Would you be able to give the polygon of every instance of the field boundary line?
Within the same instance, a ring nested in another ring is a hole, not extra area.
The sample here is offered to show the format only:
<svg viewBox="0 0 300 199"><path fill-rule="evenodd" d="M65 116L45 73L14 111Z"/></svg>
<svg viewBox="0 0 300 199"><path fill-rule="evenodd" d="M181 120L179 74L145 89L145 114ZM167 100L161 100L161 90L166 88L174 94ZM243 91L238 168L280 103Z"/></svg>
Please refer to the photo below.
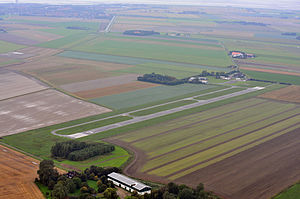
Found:
<svg viewBox="0 0 300 199"><path fill-rule="evenodd" d="M225 152L213 157L195 164L188 167L175 172L164 177L168 178L172 176L180 173L186 170L190 169L194 167L202 164L215 159L219 157L223 156L227 154L242 148L246 146L250 145L256 142L266 138L277 134L280 133L280 132L296 126L300 124L300 122L299 122L287 127L286 127L268 135L261 137L255 140L241 146L239 146L235 148ZM290 119L299 115L300 115L300 113L298 114L296 114L291 117L287 118L283 120ZM262 129L268 127L268 126L264 127ZM253 133L252 131L251 133L247 133L249 134ZM278 121L281 122L283 122L282 121ZM260 130L262 130L261 129L257 129ZM257 131L256 129L255 131ZM241 137L243 137L242 135ZM223 144L222 142L221 144Z"/></svg>
<svg viewBox="0 0 300 199"><path fill-rule="evenodd" d="M282 114L288 112L292 110L294 110L294 106L293 108L283 111L279 113L276 113L261 120L255 121L245 125L227 131L218 135L213 136L205 139L198 142L193 143L177 149L171 151L164 154L159 155L149 159L147 160L152 160L157 158L182 149L187 148L196 144L200 144L201 143L215 138L229 133L233 131L238 130L243 128L254 124L259 121L263 121L274 117L278 115L278 114ZM171 161L147 170L144 172L149 172L151 171L167 165L183 159L190 156L200 153L215 147L219 145L221 145L239 138L250 134L263 129L270 126L275 124L275 122L274 122L270 124L251 131L242 135L237 136L230 139L211 146L192 153L180 158ZM276 122L276 123L284 121L285 120L280 120ZM295 116L294 114L293 117Z"/></svg>

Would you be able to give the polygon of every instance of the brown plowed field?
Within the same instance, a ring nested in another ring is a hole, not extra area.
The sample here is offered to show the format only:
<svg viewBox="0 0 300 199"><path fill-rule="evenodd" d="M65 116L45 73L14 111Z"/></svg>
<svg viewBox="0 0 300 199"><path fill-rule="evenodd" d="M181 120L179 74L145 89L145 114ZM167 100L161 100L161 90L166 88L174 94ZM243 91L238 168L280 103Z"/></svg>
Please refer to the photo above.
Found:
<svg viewBox="0 0 300 199"><path fill-rule="evenodd" d="M248 70L253 71L265 72L270 73L280 74L291 75L296 76L300 76L300 73L293 72L281 71L266 69L258 68L244 67L240 67L240 69Z"/></svg>
<svg viewBox="0 0 300 199"><path fill-rule="evenodd" d="M144 82L136 81L137 82L133 82L125 84L114 86L113 86L102 88L91 90L82 91L78 92L76 92L73 94L83 98L89 99L96 98L104 96L122 93L146 88L158 86L155 84L153 84Z"/></svg>
<svg viewBox="0 0 300 199"><path fill-rule="evenodd" d="M300 86L293 85L288 87L287 87L277 90L266 93L263 94L259 96L259 97L272 99L285 101L289 102L293 102L300 103Z"/></svg>
<svg viewBox="0 0 300 199"><path fill-rule="evenodd" d="M4 41L13 43L23 45L35 45L39 43L39 42L32 39L30 39L23 37L14 35L14 34L7 33L5 34L0 34L0 40L3 40Z"/></svg>
<svg viewBox="0 0 300 199"><path fill-rule="evenodd" d="M226 199L268 199L287 187L300 180L300 129L298 129L283 135L236 155L219 162L197 171L177 180L179 182L194 186L193 182L203 182L209 190L211 190L222 196Z"/></svg>
<svg viewBox="0 0 300 199"><path fill-rule="evenodd" d="M39 161L15 151L1 145L0 146L0 177L1 175L0 182L0 199L39 199L44 198L43 194L40 192L39 188L35 185L34 180L37 176L37 173Z"/></svg>

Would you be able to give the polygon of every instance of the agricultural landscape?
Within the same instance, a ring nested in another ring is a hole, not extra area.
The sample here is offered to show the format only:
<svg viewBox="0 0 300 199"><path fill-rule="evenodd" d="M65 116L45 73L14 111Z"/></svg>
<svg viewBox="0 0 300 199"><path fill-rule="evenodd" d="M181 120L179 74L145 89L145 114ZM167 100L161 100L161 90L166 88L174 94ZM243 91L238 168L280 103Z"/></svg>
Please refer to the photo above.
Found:
<svg viewBox="0 0 300 199"><path fill-rule="evenodd" d="M117 4L95 5L91 13L91 6L54 5L0 4L0 134L1 174L10 183L0 182L0 198L50 198L48 187L42 187L42 194L34 182L40 160L53 160L56 167L66 171L82 172L91 166L120 168L124 174L158 186L172 182L195 188L200 183L204 183L205 189L224 199L300 199L300 56L300 10L286 10L209 6L143 5L126 4L122 6ZM74 140L92 144L87 146L113 144L114 150L79 161L52 156L51 149L55 144ZM177 85L162 81L139 81L144 74L177 80ZM247 54L246 58L235 58L231 52ZM81 193L77 191L71 196L78 197ZM96 182L89 180L97 188Z"/></svg>

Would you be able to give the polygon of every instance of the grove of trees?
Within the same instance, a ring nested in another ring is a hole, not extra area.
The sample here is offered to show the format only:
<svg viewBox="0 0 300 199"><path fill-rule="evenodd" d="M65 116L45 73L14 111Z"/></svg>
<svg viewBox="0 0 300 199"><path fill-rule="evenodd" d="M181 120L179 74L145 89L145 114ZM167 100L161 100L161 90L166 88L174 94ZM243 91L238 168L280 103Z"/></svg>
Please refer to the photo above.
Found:
<svg viewBox="0 0 300 199"><path fill-rule="evenodd" d="M113 145L101 143L91 143L81 142L73 140L68 141L56 143L51 149L51 153L52 157L56 158L60 158L67 159L73 161L80 161L85 160L98 155L102 155L108 153L109 153L115 150L115 148Z"/></svg>
<svg viewBox="0 0 300 199"><path fill-rule="evenodd" d="M176 85L186 83L182 80L177 79L174 77L165 75L155 74L157 73L152 73L150 74L145 74L142 76L137 78L138 81L144 81L154 83L156 83L168 85Z"/></svg>

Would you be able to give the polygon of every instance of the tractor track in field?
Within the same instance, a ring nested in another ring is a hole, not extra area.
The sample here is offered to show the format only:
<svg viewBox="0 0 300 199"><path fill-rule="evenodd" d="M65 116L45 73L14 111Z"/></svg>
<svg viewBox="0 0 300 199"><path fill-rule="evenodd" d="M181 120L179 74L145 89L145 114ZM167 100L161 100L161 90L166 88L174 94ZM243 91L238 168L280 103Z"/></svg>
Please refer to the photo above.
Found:
<svg viewBox="0 0 300 199"><path fill-rule="evenodd" d="M184 129L187 127L192 126L196 124L199 124L210 120L215 119L226 116L227 115L240 111L246 108L249 108L254 107L267 102L262 102L255 104L244 107L228 112L227 113L215 116L202 120L195 122L194 122L190 124L179 127L165 131L158 134L152 135L147 137L141 138L137 140L128 143L132 144L136 142L142 141L150 138L166 134L171 133L171 132L179 130Z"/></svg>
<svg viewBox="0 0 300 199"><path fill-rule="evenodd" d="M175 149L166 153L153 157L147 160L152 160L175 152L189 147L194 145L202 143L207 141L227 134L233 131L239 130L243 128L247 127L254 124L258 122L262 122L268 119L270 119L276 116L278 116L278 114L283 114L290 111L295 109L295 107L292 108L278 113L276 113L261 120L255 121L245 125L232 129L220 134L213 136L197 142L184 146L180 148ZM148 170L144 172L148 172L154 170L158 168L166 165L177 161L189 156L184 156L183 158L179 158L175 160L169 162L156 167ZM204 151L224 143L225 142L222 142L220 143L202 150L200 152ZM199 152L194 152L196 153L190 154L192 155L197 153ZM231 139L235 139L235 136L234 138ZM263 128L266 126L262 127ZM255 131L257 130L252 130Z"/></svg>
<svg viewBox="0 0 300 199"><path fill-rule="evenodd" d="M188 167L175 172L164 177L168 178L175 175L180 173L184 171L200 165L215 159L219 157L223 156L232 152L259 141L271 136L275 135L283 131L296 126L300 124L300 122L299 122L295 124L294 124L283 129L277 131L273 133L262 137L248 143L241 146L239 146L235 148L223 153L208 159L195 164ZM278 123L285 120L290 119L296 116L300 115L300 113L299 113L284 119L280 121L274 123ZM271 124L264 127L258 129L254 131L260 130L269 126L274 125L272 124ZM254 133L252 132L250 132L242 136L238 136L241 137L242 137L249 134ZM187 157L191 156L189 155L190 156L185 156ZM226 140L225 144L227 142ZM221 142L220 144L222 144Z"/></svg>

